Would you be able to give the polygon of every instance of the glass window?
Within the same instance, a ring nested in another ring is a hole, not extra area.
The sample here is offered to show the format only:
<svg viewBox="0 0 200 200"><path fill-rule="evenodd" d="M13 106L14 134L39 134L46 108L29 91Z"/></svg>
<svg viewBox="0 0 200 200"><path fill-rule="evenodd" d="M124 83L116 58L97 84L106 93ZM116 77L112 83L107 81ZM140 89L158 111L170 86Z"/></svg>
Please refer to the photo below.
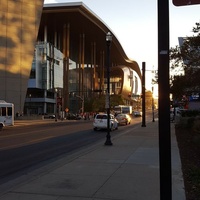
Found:
<svg viewBox="0 0 200 200"><path fill-rule="evenodd" d="M107 119L107 115L97 115L96 119Z"/></svg>
<svg viewBox="0 0 200 200"><path fill-rule="evenodd" d="M2 116L6 116L6 107L2 107Z"/></svg>
<svg viewBox="0 0 200 200"><path fill-rule="evenodd" d="M31 69L30 75L30 79L35 79L36 77L35 73L35 69Z"/></svg>
<svg viewBox="0 0 200 200"><path fill-rule="evenodd" d="M8 108L8 116L12 116L12 107L8 107L7 110Z"/></svg>

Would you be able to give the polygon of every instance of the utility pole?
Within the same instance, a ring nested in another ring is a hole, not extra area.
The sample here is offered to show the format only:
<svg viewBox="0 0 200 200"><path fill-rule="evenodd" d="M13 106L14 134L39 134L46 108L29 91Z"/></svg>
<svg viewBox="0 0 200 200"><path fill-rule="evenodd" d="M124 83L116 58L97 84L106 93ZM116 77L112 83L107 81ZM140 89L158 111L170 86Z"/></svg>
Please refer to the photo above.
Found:
<svg viewBox="0 0 200 200"><path fill-rule="evenodd" d="M172 182L171 161L171 145L170 114L169 109L170 111L169 84L169 0L158 0L158 69L159 103L159 152L160 174L160 200L172 200Z"/></svg>

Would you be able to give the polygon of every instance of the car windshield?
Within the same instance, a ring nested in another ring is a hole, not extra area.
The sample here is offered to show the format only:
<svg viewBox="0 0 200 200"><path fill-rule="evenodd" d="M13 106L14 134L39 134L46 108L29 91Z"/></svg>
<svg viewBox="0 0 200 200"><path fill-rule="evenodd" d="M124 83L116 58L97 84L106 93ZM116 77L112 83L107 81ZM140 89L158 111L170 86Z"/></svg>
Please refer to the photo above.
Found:
<svg viewBox="0 0 200 200"><path fill-rule="evenodd" d="M98 115L97 114L96 119L107 119L107 115Z"/></svg>

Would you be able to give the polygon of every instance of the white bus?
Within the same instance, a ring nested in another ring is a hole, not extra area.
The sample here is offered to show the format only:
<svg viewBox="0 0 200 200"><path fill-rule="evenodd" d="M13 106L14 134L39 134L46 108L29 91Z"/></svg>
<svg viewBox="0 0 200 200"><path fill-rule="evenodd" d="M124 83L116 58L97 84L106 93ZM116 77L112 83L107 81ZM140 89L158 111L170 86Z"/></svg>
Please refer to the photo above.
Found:
<svg viewBox="0 0 200 200"><path fill-rule="evenodd" d="M0 123L4 125L2 126L7 126L14 125L14 104L12 103L8 103L3 100L0 100Z"/></svg>
<svg viewBox="0 0 200 200"><path fill-rule="evenodd" d="M114 112L117 114L121 113L126 114L132 114L132 106L124 105L119 105L114 107Z"/></svg>

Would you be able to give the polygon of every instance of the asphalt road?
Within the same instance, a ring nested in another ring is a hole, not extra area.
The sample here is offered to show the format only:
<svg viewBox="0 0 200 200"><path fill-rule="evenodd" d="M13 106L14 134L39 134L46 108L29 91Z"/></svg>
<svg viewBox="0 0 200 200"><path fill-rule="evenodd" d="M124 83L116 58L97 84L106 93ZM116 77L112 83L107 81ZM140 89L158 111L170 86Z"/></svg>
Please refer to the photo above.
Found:
<svg viewBox="0 0 200 200"><path fill-rule="evenodd" d="M93 144L102 141L102 146L106 139L107 130L97 131L93 131L92 120L79 120L77 121L67 120L56 122L53 120L45 120L41 122L36 121L26 122L19 122L13 127L7 127L2 131L0 133L0 184L4 183L10 179L14 177L22 175L22 174L55 160L64 155L66 155L76 151L80 151L81 149ZM130 128L136 124L141 123L141 118L133 118L131 125L124 126L120 126L118 130L111 132L111 138L118 134L122 134L126 129Z"/></svg>
<svg viewBox="0 0 200 200"><path fill-rule="evenodd" d="M73 151L77 151L87 145L92 144L104 138L104 134L94 134L92 128L92 122L74 121L60 123L56 123L52 121L52 123L30 125L8 128L2 131L0 135L0 177L1 181L8 178L11 175L22 172L27 169L33 168L33 167L42 162L59 157L63 154L69 153Z"/></svg>

